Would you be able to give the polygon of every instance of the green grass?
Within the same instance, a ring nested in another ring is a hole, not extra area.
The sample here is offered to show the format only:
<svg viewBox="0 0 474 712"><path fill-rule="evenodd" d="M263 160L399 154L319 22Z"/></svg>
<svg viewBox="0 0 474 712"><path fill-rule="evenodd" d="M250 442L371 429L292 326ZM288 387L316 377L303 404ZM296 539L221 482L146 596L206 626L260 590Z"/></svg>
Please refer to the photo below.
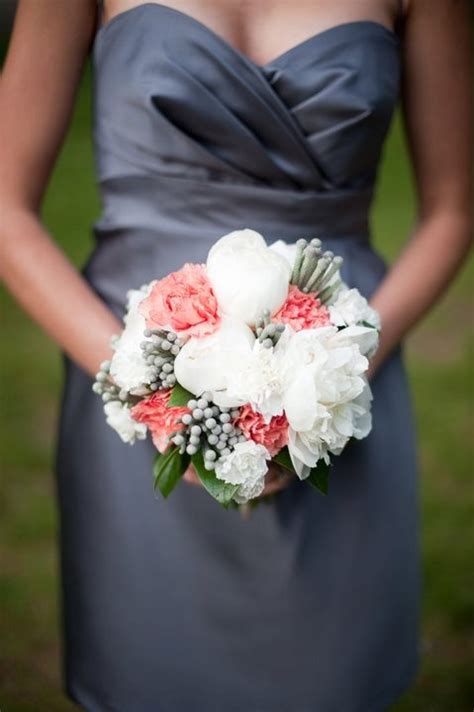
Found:
<svg viewBox="0 0 474 712"><path fill-rule="evenodd" d="M407 339L407 359L415 400L422 466L422 526L424 590L423 633L423 668L415 685L393 709L397 712L470 712L474 705L474 538L472 528L474 502L471 478L473 453L469 430L473 422L471 404L473 334L466 320L467 307L472 306L472 263L466 265L446 295ZM2 337L1 348L1 383L3 403L0 436L2 483L0 499L1 553L0 605L4 614L0 621L0 708L2 712L65 712L74 708L61 694L59 683L58 567L56 545L57 519L52 461L61 372L58 350L24 314L5 292L1 292ZM91 248L91 224L98 214L91 149L90 116L90 76L86 73L70 131L50 184L43 215L50 232L76 264L82 264ZM414 212L413 190L400 125L396 120L387 143L373 220L375 246L392 261L410 233Z"/></svg>

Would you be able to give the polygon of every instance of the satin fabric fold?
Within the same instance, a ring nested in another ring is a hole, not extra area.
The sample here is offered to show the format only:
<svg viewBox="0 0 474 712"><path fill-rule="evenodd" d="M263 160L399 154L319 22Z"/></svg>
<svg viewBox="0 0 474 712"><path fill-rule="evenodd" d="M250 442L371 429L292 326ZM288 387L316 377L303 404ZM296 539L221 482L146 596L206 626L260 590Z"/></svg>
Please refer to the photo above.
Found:
<svg viewBox="0 0 474 712"><path fill-rule="evenodd" d="M160 5L147 5L133 9L133 33L128 33L127 14L104 28L95 42L96 113L95 140L99 153L98 180L130 173L177 173L211 179L261 183L290 189L326 191L341 188L367 188L374 182L374 173L399 90L398 42L396 36L375 22L352 23L325 32L260 69L202 25L183 14ZM149 53L140 52L143 44L154 48Z"/></svg>

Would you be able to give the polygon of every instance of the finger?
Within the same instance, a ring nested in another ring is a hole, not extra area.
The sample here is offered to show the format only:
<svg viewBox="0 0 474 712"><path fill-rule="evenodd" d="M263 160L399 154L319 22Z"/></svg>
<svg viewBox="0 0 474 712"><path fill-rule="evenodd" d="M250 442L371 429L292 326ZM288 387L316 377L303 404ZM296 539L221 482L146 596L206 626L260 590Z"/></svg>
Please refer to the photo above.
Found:
<svg viewBox="0 0 474 712"><path fill-rule="evenodd" d="M260 496L266 496L274 493L286 488L289 485L293 478L289 475L285 475L285 476L266 483L265 487L263 491Z"/></svg>
<svg viewBox="0 0 474 712"><path fill-rule="evenodd" d="M183 480L184 479L188 482L195 485L202 485L201 481L197 475L195 470L193 466L191 465L190 465L185 472L183 476Z"/></svg>
<svg viewBox="0 0 474 712"><path fill-rule="evenodd" d="M285 468L276 463L271 463L267 476L267 479L269 476L272 480L274 479L278 481L284 478L290 477L291 478L295 475Z"/></svg>

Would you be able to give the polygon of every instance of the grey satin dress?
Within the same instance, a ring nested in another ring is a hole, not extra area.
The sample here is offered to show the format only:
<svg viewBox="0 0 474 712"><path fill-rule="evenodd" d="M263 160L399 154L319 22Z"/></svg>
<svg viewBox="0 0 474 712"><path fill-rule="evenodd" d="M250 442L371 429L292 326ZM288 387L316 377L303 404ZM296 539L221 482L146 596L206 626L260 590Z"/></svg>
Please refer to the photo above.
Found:
<svg viewBox="0 0 474 712"><path fill-rule="evenodd" d="M129 447L106 424L100 399L91 391L92 379L67 358L56 457L60 531L66 693L89 712L381 712L411 683L418 667L420 578L417 444L411 394L400 344L373 378L373 430L365 440L354 442L334 461L327 498L297 480L245 520L237 510L224 510L202 489L183 481L166 501L154 493L152 483L153 445L146 440ZM317 34L262 67L255 64L196 19L162 5L148 3L119 14L98 31L93 47L95 156L103 210L93 226L97 244L82 272L91 286L118 316L123 314L127 290L179 268L185 261L202 262L214 240L232 230L251 226L270 240L321 237L325 246L344 256L342 277L369 298L389 267L371 245L368 218L380 155L399 93L400 63L398 34L372 21L347 22Z"/></svg>

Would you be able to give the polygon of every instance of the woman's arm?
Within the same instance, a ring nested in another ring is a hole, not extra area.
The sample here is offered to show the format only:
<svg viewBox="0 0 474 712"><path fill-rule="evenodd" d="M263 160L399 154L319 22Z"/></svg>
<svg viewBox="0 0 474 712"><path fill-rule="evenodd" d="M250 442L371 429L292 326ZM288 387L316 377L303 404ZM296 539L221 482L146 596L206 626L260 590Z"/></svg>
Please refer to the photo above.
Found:
<svg viewBox="0 0 474 712"><path fill-rule="evenodd" d="M99 363L111 355L109 340L111 335L120 331L121 325L113 314L95 294L47 233L40 219L40 206L54 163L68 126L80 77L93 35L96 21L96 2L92 0L20 0L8 54L0 82L0 142L2 154L0 164L0 271L5 284L31 317L81 366L92 375L97 371Z"/></svg>
<svg viewBox="0 0 474 712"><path fill-rule="evenodd" d="M472 68L470 52L470 21L467 0L409 0L403 43L403 88L402 107L416 181L418 202L418 219L414 233L370 300L373 307L380 311L382 323L380 346L368 373L373 375L386 356L435 302L451 281L467 254L472 238Z"/></svg>

